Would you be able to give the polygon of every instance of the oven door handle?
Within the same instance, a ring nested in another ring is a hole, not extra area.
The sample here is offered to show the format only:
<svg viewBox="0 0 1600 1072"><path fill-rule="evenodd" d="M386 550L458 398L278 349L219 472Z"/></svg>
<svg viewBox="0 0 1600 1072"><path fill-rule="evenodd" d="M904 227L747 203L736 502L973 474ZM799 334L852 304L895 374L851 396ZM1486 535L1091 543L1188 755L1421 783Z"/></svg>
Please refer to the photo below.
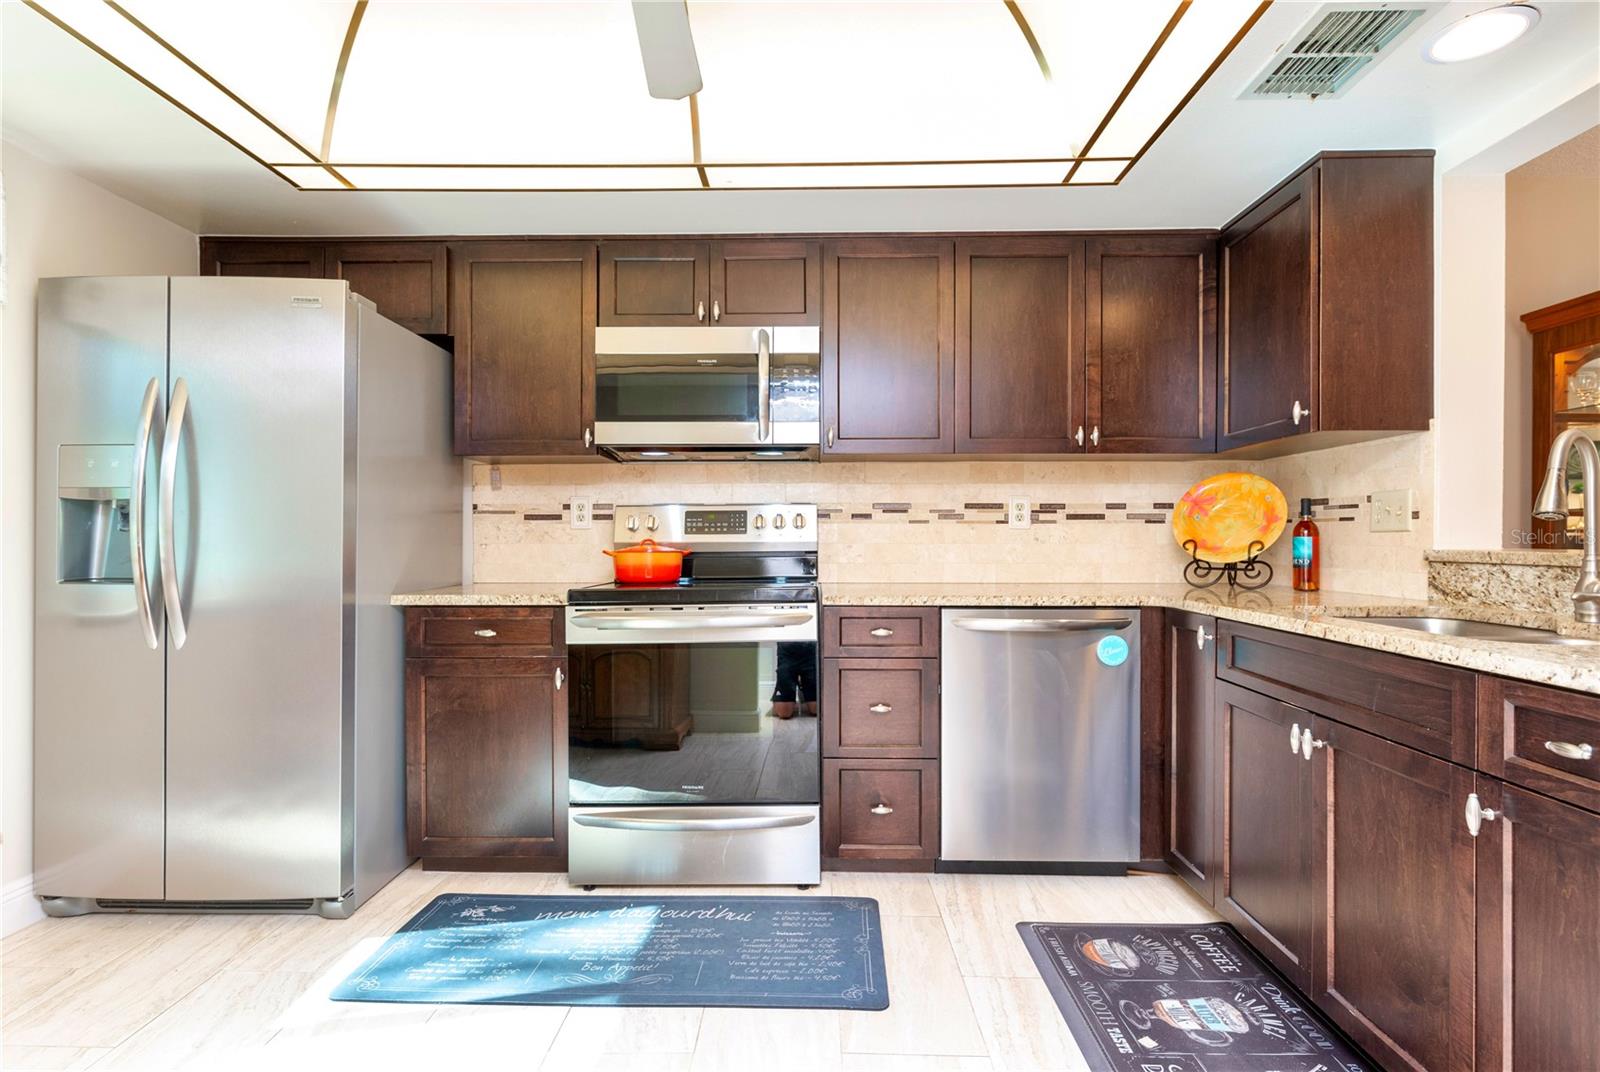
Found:
<svg viewBox="0 0 1600 1072"><path fill-rule="evenodd" d="M658 630L741 629L803 625L815 620L811 612L791 612L763 615L701 617L676 617L642 614L614 615L578 613L572 616L571 621L583 627L603 630L644 629Z"/></svg>
<svg viewBox="0 0 1600 1072"><path fill-rule="evenodd" d="M789 813L694 819L684 818L656 818L636 813L578 814L573 816L573 821L578 825L595 828L671 832L705 832L774 829L807 825L815 820L815 815L810 813Z"/></svg>

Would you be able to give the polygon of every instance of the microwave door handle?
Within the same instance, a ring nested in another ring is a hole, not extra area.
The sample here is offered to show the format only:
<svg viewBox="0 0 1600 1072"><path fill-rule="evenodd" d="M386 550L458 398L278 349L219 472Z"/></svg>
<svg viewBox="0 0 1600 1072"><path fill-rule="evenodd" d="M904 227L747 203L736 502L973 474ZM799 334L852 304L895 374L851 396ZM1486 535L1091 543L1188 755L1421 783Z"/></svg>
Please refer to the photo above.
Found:
<svg viewBox="0 0 1600 1072"><path fill-rule="evenodd" d="M771 436L770 397L770 335L764 327L757 332L758 352L758 441L767 442Z"/></svg>

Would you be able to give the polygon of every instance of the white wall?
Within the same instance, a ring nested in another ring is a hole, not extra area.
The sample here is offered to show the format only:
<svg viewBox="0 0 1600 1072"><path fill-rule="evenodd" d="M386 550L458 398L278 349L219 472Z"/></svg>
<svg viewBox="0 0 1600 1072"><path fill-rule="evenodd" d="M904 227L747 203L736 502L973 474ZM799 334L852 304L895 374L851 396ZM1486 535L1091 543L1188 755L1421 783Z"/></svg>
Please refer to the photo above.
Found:
<svg viewBox="0 0 1600 1072"><path fill-rule="evenodd" d="M0 307L0 490L0 630L0 934L35 919L38 910L31 896L32 846L32 659L35 309L36 283L40 277L78 275L193 274L197 264L196 235L8 143L0 143L0 170L5 192L5 260L8 288Z"/></svg>

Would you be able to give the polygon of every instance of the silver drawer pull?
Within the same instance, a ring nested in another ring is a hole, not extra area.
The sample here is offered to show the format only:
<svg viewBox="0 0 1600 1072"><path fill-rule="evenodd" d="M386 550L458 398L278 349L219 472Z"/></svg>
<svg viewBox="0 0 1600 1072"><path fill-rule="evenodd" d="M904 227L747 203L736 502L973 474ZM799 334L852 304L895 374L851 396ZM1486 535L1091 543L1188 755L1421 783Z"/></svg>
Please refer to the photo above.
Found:
<svg viewBox="0 0 1600 1072"><path fill-rule="evenodd" d="M892 711L892 705L887 704L881 703L875 703L869 706L868 710L873 713L878 714L885 714Z"/></svg>
<svg viewBox="0 0 1600 1072"><path fill-rule="evenodd" d="M1594 756L1594 748L1591 744L1585 743L1578 744L1567 742L1546 740L1543 745L1547 750L1564 758L1579 760L1591 760Z"/></svg>
<svg viewBox="0 0 1600 1072"><path fill-rule="evenodd" d="M474 635L481 638L492 638L497 636L497 631L489 628L480 628L474 630Z"/></svg>
<svg viewBox="0 0 1600 1072"><path fill-rule="evenodd" d="M870 635L881 638L892 636L894 631L891 629L883 627L876 627L870 630Z"/></svg>
<svg viewBox="0 0 1600 1072"><path fill-rule="evenodd" d="M872 814L882 816L892 814L893 808L881 802L870 809Z"/></svg>

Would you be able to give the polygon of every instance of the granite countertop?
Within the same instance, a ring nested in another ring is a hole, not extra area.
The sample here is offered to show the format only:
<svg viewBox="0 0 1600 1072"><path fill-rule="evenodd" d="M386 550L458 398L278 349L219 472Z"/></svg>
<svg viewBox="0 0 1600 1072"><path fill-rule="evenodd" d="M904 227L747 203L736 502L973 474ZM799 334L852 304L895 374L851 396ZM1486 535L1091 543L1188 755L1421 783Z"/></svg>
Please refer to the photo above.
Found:
<svg viewBox="0 0 1600 1072"><path fill-rule="evenodd" d="M888 606L1023 607L1111 606L1173 608L1533 682L1600 694L1600 648L1545 646L1436 635L1366 622L1367 617L1431 615L1554 629L1568 635L1600 639L1600 628L1576 625L1568 618L1484 606L1448 605L1370 595L1331 592L1301 593L1280 585L1252 592L1192 588L1179 584L1092 584L822 583L821 596L824 605ZM580 584L538 583L534 584L477 584L395 595L390 602L399 606L458 606L563 605L567 590Z"/></svg>

